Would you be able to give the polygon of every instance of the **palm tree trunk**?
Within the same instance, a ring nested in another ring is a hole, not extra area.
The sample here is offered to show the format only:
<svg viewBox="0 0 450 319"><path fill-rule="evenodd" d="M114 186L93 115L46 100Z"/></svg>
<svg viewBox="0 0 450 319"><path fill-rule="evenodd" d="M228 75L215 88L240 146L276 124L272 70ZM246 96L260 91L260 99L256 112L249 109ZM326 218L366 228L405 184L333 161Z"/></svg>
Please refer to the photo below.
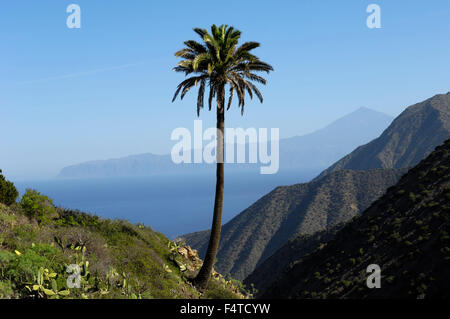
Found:
<svg viewBox="0 0 450 319"><path fill-rule="evenodd" d="M200 291L203 292L206 288L210 279L218 250L220 240L222 221L223 198L224 188L224 128L225 124L224 93L224 86L218 91L217 104L217 141L216 156L217 160L216 177L216 185L214 209L213 219L209 243L202 267L193 282L194 286Z"/></svg>

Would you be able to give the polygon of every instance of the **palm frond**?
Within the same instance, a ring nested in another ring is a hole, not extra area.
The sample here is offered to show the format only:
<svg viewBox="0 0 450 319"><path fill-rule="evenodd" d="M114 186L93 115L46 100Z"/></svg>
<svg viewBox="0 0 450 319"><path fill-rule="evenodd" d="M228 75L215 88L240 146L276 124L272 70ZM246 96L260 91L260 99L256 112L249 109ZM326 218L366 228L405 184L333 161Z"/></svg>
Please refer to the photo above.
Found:
<svg viewBox="0 0 450 319"><path fill-rule="evenodd" d="M198 92L197 105L197 116L200 116L200 109L203 108L204 104L204 100L205 84L206 80L203 78L200 82L200 87Z"/></svg>
<svg viewBox="0 0 450 319"><path fill-rule="evenodd" d="M257 87L252 83L248 81L246 81L247 86L253 91L260 101L260 103L263 103L263 97L261 93Z"/></svg>
<svg viewBox="0 0 450 319"><path fill-rule="evenodd" d="M266 80L262 77L258 75L252 73L246 72L242 74L244 77L250 80L255 81L264 85L266 84Z"/></svg>
<svg viewBox="0 0 450 319"><path fill-rule="evenodd" d="M260 47L260 43L256 42L246 42L240 46L236 51L236 56L240 56L240 54L244 52L248 52L256 48Z"/></svg>
<svg viewBox="0 0 450 319"><path fill-rule="evenodd" d="M189 78L180 83L177 87L177 89L173 97L172 101L173 103L176 99L178 95L182 88L186 85L192 81L192 78Z"/></svg>
<svg viewBox="0 0 450 319"><path fill-rule="evenodd" d="M230 86L229 97L227 109L228 111L230 108L232 103L234 92L234 87L232 86Z"/></svg>
<svg viewBox="0 0 450 319"><path fill-rule="evenodd" d="M202 44L201 44L196 41L192 40L189 40L184 42L184 44L190 49L194 51L192 52L198 53L196 54L207 52L207 51L206 47Z"/></svg>
<svg viewBox="0 0 450 319"><path fill-rule="evenodd" d="M194 50L193 50L189 48L183 48L185 49L180 50L175 53L175 56L178 57L186 59L194 59L196 55Z"/></svg>
<svg viewBox="0 0 450 319"><path fill-rule="evenodd" d="M207 32L207 30L205 29L197 28L192 29L194 30L194 32L198 34L201 38L203 41L204 36Z"/></svg>
<svg viewBox="0 0 450 319"><path fill-rule="evenodd" d="M259 61L249 63L248 66L250 70L259 71L263 71L269 73L269 72L274 70L272 66L264 62L257 60Z"/></svg>
<svg viewBox="0 0 450 319"><path fill-rule="evenodd" d="M209 89L209 98L208 102L209 106L209 111L211 111L212 107L212 102L214 98L215 94L215 90L214 86L210 80Z"/></svg>
<svg viewBox="0 0 450 319"><path fill-rule="evenodd" d="M194 71L197 71L199 69L199 65L203 62L207 62L206 65L208 64L211 59L210 56L211 55L207 52L199 54L193 59L192 63L192 67Z"/></svg>

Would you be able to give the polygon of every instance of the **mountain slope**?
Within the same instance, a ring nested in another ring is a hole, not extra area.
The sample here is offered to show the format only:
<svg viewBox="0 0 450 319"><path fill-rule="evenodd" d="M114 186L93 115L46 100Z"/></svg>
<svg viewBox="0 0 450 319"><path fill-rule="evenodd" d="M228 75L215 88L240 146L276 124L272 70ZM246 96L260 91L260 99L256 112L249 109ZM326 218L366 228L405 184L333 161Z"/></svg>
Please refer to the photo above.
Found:
<svg viewBox="0 0 450 319"><path fill-rule="evenodd" d="M276 278L268 288L261 294L261 298L450 298L450 218L450 139L444 145L439 147L428 157L402 177L396 185L389 188L385 195L376 201L359 217L346 225L327 243L318 247L311 255L301 256ZM367 267L373 263L381 267L381 289L369 289L366 284Z"/></svg>
<svg viewBox="0 0 450 319"><path fill-rule="evenodd" d="M20 203L15 203L8 207L0 202L0 299L41 298L49 299L62 298L77 299L122 298L126 299L147 298L182 298L187 299L210 298L245 298L235 281L225 281L224 277L215 272L206 291L202 295L190 284L188 278L192 278L198 271L202 263L196 252L189 247L182 247L171 241L162 234L142 225L136 225L120 220L105 220L93 215L54 207L50 199L36 192L25 194ZM70 274L69 265L79 267L80 271L79 288L69 286L68 281Z"/></svg>
<svg viewBox="0 0 450 319"><path fill-rule="evenodd" d="M380 137L365 145L359 147L351 153L340 160L324 171L320 176L323 176L333 171L344 169L365 170L379 168L398 168L411 167L415 165L429 154L437 146L443 143L446 139L450 137L450 91L449 93L437 95L420 103L410 106L400 115L391 124L383 133Z"/></svg>
<svg viewBox="0 0 450 319"><path fill-rule="evenodd" d="M324 128L310 134L280 140L280 171L299 170L309 170L320 171L327 167L359 145L366 143L380 135L385 128L390 124L393 118L385 114L365 108L361 108L335 121ZM151 176L157 174L197 172L204 170L210 170L213 175L214 165L202 164L183 164L177 165L172 162L170 155L139 154L116 159L92 161L66 167L61 170L58 177L63 178L121 177L142 176ZM227 166L227 170L242 169L259 169L260 164L234 164Z"/></svg>
<svg viewBox="0 0 450 319"><path fill-rule="evenodd" d="M366 208L377 198L382 195L386 188L392 185L400 178L402 171L393 169L381 170L367 171L343 171L335 172L313 182L277 188L262 198L223 226L216 267L222 273L231 273L233 277L241 280L251 273L257 265L270 256L293 236L297 234L310 234L350 219ZM199 250L200 257L206 250L210 231L205 231L181 236L191 246Z"/></svg>
<svg viewBox="0 0 450 319"><path fill-rule="evenodd" d="M293 263L306 255L311 253L324 244L333 239L336 234L346 223L341 223L321 231L319 231L313 234L301 235L297 235L292 238L272 255L257 266L255 270L243 281L246 286L251 286L252 284L257 291L257 296L263 295L272 284L278 280L278 276Z"/></svg>

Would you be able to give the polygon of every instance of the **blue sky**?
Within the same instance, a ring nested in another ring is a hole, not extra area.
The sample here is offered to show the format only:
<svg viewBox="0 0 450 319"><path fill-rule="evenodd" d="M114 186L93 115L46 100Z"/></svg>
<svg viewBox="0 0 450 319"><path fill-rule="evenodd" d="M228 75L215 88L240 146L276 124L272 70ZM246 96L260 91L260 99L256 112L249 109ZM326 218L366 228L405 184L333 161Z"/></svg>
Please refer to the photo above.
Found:
<svg viewBox="0 0 450 319"><path fill-rule="evenodd" d="M281 138L308 133L362 106L377 110L396 116L406 107L436 94L450 92L450 2L446 0L420 1L353 0L341 1L195 1L188 4L184 1L162 1L50 0L28 1L17 0L2 3L0 13L0 134L0 166L8 177L15 179L44 178L52 177L64 166L92 159L103 159L147 152L167 153L175 142L170 141L171 130L180 126L191 128L196 115L193 93L182 102L171 103L174 88L184 77L171 71L178 61L172 54L181 48L183 40L196 39L192 27L207 27L213 24L230 24L243 31L243 39L261 42L262 46L254 53L274 66L275 72L268 76L269 84L262 89L265 103L249 102L243 118L235 106L227 115L227 127L279 127ZM381 6L382 29L369 29L366 25L366 8L371 2ZM81 6L82 29L66 28L66 7L73 2ZM202 112L203 126L214 126L214 113Z"/></svg>

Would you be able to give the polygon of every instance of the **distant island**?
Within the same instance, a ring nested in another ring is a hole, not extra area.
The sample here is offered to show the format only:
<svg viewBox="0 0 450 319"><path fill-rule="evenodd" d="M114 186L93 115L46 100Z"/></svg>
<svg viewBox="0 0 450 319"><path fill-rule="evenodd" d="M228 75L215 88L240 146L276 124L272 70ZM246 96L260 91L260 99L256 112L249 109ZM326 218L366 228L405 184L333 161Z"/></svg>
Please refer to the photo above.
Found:
<svg viewBox="0 0 450 319"><path fill-rule="evenodd" d="M380 135L392 121L394 117L363 107L310 134L288 138L280 140L280 171L303 170L321 171L360 145L367 143ZM61 170L57 177L63 179L101 178L110 177L141 177L159 174L188 173L211 169L213 165L203 164L173 164L170 154L163 155L148 154L131 155L126 157L114 159L90 161L65 167ZM257 170L258 165L252 164L235 164L227 166L227 169L236 169Z"/></svg>

